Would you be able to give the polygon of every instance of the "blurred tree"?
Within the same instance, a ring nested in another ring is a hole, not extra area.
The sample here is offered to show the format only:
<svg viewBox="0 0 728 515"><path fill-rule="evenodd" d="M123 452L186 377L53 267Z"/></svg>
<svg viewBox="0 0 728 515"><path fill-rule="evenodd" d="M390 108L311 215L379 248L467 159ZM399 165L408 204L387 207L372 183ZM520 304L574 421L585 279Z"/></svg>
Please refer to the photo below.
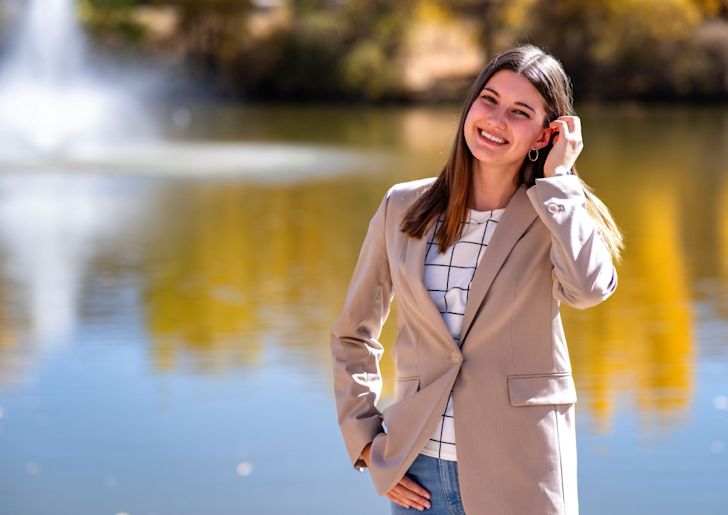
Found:
<svg viewBox="0 0 728 515"><path fill-rule="evenodd" d="M251 87L258 95L299 99L304 98L330 98L341 94L341 72L343 55L350 42L346 32L346 28L333 13L325 11L316 11L295 20L289 30L282 30L273 35L269 41L276 50L274 55L268 54L272 59L264 73ZM241 66L239 72L245 69Z"/></svg>
<svg viewBox="0 0 728 515"><path fill-rule="evenodd" d="M696 5L703 14L708 17L721 17L725 18L728 17L728 0L693 0Z"/></svg>
<svg viewBox="0 0 728 515"><path fill-rule="evenodd" d="M530 41L557 55L564 64L574 83L576 92L602 98L655 98L678 94L672 71L674 63L689 46L689 42L701 25L707 12L719 13L720 9L706 0L596 0L586 3L575 0L562 0L558 2L536 0L530 10L530 16L521 19L522 26L511 26L512 34L528 34ZM565 30L553 30L563 26Z"/></svg>
<svg viewBox="0 0 728 515"><path fill-rule="evenodd" d="M345 2L318 0L293 0L290 5L291 12L290 23L257 41L252 41L241 49L237 60L236 81L254 96L263 97L307 99L379 99L396 97L399 93L398 67L394 64L407 22L408 7L412 5L414 0L405 0L398 3L387 0L352 0Z"/></svg>
<svg viewBox="0 0 728 515"><path fill-rule="evenodd" d="M396 62L397 55L403 42L409 20L411 11L417 2L413 0L403 0L396 2L385 0L368 1L364 0L350 0L342 5L344 19L350 30L350 36L354 42L344 57L343 82L348 92L359 93L370 99L377 99L389 95L397 95L401 79L400 68Z"/></svg>
<svg viewBox="0 0 728 515"><path fill-rule="evenodd" d="M139 46L146 36L146 27L133 19L134 9L141 3L137 0L79 0L79 15L82 22L95 40L118 51Z"/></svg>
<svg viewBox="0 0 728 515"><path fill-rule="evenodd" d="M176 45L194 71L217 86L218 91L228 92L236 89L235 84L230 84L228 79L232 74L231 68L237 64L236 60L239 50L249 37L247 19L252 7L251 0L150 0L148 4L172 6L177 10L178 19Z"/></svg>
<svg viewBox="0 0 728 515"><path fill-rule="evenodd" d="M148 45L168 46L165 55L182 63L216 91L230 96L262 98L408 100L407 77L432 75L435 68L465 84L474 64L463 58L444 67L435 54L428 62L425 49L409 44L416 39L462 56L483 53L486 58L518 43L532 42L559 57L569 73L579 98L647 98L721 96L728 92L728 0L480 0L283 0L276 2L250 0L79 0L86 22L97 39L121 48ZM140 7L173 9L172 37L154 42L134 13ZM468 25L467 48L455 47L447 31L461 31ZM411 37L426 34L424 40Z"/></svg>
<svg viewBox="0 0 728 515"><path fill-rule="evenodd" d="M482 28L480 38L485 51L490 54L495 53L497 45L497 38L499 31L503 28L504 16L510 4L520 4L522 0L515 0L512 2L505 0L436 0L440 6L458 16L471 17L478 20Z"/></svg>
<svg viewBox="0 0 728 515"><path fill-rule="evenodd" d="M724 100L728 92L728 19L713 18L702 24L697 29L686 44L680 50L669 69L669 75L674 87L676 94L683 96L693 96L699 98Z"/></svg>

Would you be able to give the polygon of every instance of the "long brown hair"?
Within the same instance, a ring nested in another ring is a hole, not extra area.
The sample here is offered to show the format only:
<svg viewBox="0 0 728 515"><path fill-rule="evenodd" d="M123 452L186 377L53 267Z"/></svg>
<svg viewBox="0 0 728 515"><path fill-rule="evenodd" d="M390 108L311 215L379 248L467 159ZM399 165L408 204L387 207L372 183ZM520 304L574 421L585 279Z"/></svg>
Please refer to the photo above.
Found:
<svg viewBox="0 0 728 515"><path fill-rule="evenodd" d="M499 54L491 60L470 87L464 103L457 130L448 159L434 183L407 211L400 226L401 231L415 238L421 238L438 217L444 214L444 221L435 235L441 253L460 238L463 226L461 222L467 218L469 201L472 187L472 172L474 158L465 141L464 126L469 109L491 77L500 70L510 70L528 79L543 97L547 115L544 121L544 128L560 116L573 115L573 92L571 82L558 60L534 45L527 44L516 47ZM594 194L592 189L579 177L585 193L587 211L595 220L600 234L615 260L620 261L623 247L623 236L607 207ZM534 162L526 158L514 179L516 187L535 185L535 179L544 177L544 162L553 145L550 141L539 153L538 159ZM573 173L578 176L577 169L573 167Z"/></svg>

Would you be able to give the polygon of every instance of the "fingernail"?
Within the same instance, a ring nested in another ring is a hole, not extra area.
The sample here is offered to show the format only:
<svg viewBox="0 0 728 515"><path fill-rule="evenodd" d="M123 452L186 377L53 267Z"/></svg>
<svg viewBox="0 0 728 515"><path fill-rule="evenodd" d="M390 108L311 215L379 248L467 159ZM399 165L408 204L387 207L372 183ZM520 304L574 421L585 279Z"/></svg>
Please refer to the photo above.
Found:
<svg viewBox="0 0 728 515"><path fill-rule="evenodd" d="M425 503L426 508L429 509L431 508L431 504L429 503Z"/></svg>

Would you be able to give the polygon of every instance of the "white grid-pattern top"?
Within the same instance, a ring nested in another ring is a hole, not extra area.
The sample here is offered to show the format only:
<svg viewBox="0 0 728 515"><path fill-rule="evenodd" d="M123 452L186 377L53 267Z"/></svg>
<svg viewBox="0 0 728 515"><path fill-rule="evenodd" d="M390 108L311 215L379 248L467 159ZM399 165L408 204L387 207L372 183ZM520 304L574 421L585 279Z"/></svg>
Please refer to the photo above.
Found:
<svg viewBox="0 0 728 515"><path fill-rule="evenodd" d="M505 209L506 208L484 211L469 210L469 218L464 227L460 239L447 249L445 253L440 254L434 236L444 219L439 218L432 237L427 243L427 250L424 266L424 283L433 301L438 308L448 329L456 344L460 347L460 336L463 319L471 285L476 269ZM451 391L447 404L436 429L425 446L420 452L428 456L453 461L457 461L454 424L453 396Z"/></svg>

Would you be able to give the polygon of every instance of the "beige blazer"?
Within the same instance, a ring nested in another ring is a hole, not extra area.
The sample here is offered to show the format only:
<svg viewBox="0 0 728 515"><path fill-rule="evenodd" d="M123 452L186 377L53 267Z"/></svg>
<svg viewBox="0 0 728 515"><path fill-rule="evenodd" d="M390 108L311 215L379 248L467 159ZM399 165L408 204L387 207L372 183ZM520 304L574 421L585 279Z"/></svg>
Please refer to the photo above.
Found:
<svg viewBox="0 0 728 515"><path fill-rule="evenodd" d="M370 472L377 492L382 496L400 480L436 428L452 388L459 477L463 504L468 515L576 515L578 511L575 418L576 391L559 310L560 301L581 310L596 305L611 295L618 284L610 253L585 208L585 195L578 177L571 175L538 179L533 187L519 187L508 203L473 278L461 331L461 349L454 341L422 281L426 244L435 226L421 239L410 238L398 229L407 207L435 180L430 178L399 184L389 189L371 221L351 280L342 313L331 330L334 387L340 428L353 466L361 471L365 465L360 452L371 441ZM377 408L382 386L379 363L384 349L379 338L394 295L398 303L397 337L391 349L396 373L393 402L381 411Z"/></svg>

